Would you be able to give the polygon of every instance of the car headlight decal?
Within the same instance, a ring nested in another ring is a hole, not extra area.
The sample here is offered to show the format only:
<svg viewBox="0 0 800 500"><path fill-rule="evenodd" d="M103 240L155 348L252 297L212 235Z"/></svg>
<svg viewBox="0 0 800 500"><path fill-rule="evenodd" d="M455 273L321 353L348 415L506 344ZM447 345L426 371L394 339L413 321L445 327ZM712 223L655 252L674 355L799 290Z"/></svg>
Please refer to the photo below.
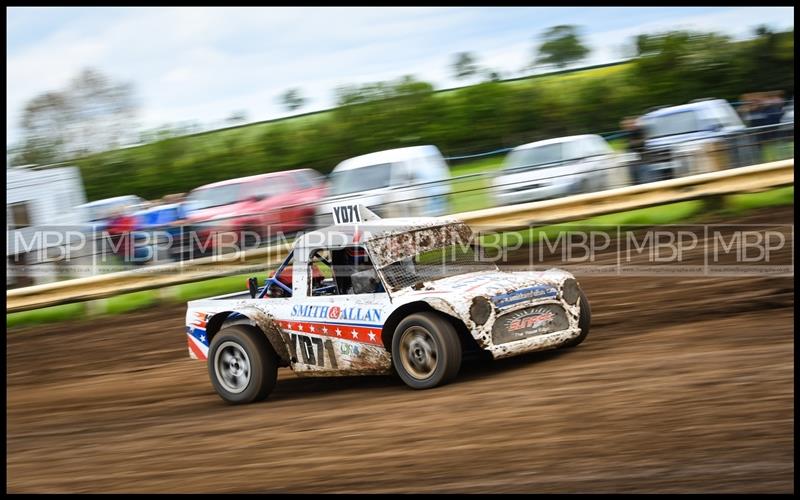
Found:
<svg viewBox="0 0 800 500"><path fill-rule="evenodd" d="M486 297L478 296L473 299L470 309L470 316L477 326L481 326L487 322L491 314L492 310L492 304Z"/></svg>
<svg viewBox="0 0 800 500"><path fill-rule="evenodd" d="M562 285L562 291L561 291L563 299L569 304L575 304L579 297L579 287L577 281L573 278L567 278Z"/></svg>

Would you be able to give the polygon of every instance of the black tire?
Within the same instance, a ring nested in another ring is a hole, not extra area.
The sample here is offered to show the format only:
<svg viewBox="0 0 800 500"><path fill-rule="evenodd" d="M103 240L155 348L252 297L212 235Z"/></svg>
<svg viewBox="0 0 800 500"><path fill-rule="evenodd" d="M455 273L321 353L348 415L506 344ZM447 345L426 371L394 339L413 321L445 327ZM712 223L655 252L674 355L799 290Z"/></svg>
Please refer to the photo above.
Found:
<svg viewBox="0 0 800 500"><path fill-rule="evenodd" d="M582 289L581 288L579 297L580 307L580 313L578 325L581 331L579 336L562 345L562 347L568 348L569 347L574 347L582 343L589 334L591 319L591 310L589 302Z"/></svg>
<svg viewBox="0 0 800 500"><path fill-rule="evenodd" d="M447 383L456 376L460 368L462 357L462 347L457 333L453 325L440 315L430 312L421 312L409 316L400 322L392 339L392 361L396 371L405 384L414 389L428 389Z"/></svg>
<svg viewBox="0 0 800 500"><path fill-rule="evenodd" d="M213 338L209 349L207 365L212 385L221 398L230 404L245 404L265 399L274 388L277 378L278 356L263 334L255 326L239 324L225 327ZM232 356L233 361L225 361L225 355ZM244 382L239 380L245 378Z"/></svg>

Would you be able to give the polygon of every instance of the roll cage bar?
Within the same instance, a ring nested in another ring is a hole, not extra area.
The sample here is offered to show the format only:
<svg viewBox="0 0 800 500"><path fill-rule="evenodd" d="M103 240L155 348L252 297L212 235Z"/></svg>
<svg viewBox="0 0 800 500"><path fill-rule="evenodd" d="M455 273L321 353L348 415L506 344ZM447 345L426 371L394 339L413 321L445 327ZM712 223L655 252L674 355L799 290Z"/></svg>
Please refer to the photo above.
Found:
<svg viewBox="0 0 800 500"><path fill-rule="evenodd" d="M293 258L294 250L292 250L283 262L272 276L266 280L265 285L261 292L258 296L258 298L264 298L273 284L277 286L286 292L290 297L292 294L292 289L280 282L277 278L279 275Z"/></svg>

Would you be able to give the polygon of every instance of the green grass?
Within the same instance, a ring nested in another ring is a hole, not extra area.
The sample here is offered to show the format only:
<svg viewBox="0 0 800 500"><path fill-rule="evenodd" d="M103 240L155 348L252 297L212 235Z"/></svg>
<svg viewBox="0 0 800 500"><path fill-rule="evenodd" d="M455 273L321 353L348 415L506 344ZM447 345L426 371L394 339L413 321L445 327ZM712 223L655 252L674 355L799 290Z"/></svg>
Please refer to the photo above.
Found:
<svg viewBox="0 0 800 500"><path fill-rule="evenodd" d="M158 302L157 291L146 290L144 291L131 293L108 298L105 304L105 314L113 315L153 306Z"/></svg>
<svg viewBox="0 0 800 500"><path fill-rule="evenodd" d="M19 327L24 326L57 322L74 319L84 315L85 311L85 303L73 303L43 308L29 311L7 314L7 328Z"/></svg>
<svg viewBox="0 0 800 500"><path fill-rule="evenodd" d="M449 201L451 213L458 213L487 208L491 205L491 200L487 194L487 189L490 185L490 179L486 177L477 177L460 180L451 180L451 193ZM452 178L493 171L502 167L504 155L496 155L492 157L465 162L451 167L450 171Z"/></svg>
<svg viewBox="0 0 800 500"><path fill-rule="evenodd" d="M785 187L756 193L738 194L727 197L725 205L726 211L733 214L738 214L756 208L790 205L794 204L794 189L792 185Z"/></svg>
<svg viewBox="0 0 800 500"><path fill-rule="evenodd" d="M490 157L467 161L451 166L450 169L451 177L455 177L481 173L495 170L501 168L505 157L505 154L497 154Z"/></svg>
<svg viewBox="0 0 800 500"><path fill-rule="evenodd" d="M771 162L794 157L793 149L794 141L777 141L764 144L762 151L762 160L765 162Z"/></svg>
<svg viewBox="0 0 800 500"><path fill-rule="evenodd" d="M548 75L535 75L522 79L505 82L504 84L518 86L529 85L533 82L540 83L557 83L567 81L577 81L589 78L593 79L600 78L605 78L616 75L630 67L632 63L628 62L610 66L578 71L572 71Z"/></svg>
<svg viewBox="0 0 800 500"><path fill-rule="evenodd" d="M264 272L258 272L219 278L181 285L177 285L173 299L179 303L197 299L241 291L247 291L247 279L252 276L257 276L261 285L265 277Z"/></svg>

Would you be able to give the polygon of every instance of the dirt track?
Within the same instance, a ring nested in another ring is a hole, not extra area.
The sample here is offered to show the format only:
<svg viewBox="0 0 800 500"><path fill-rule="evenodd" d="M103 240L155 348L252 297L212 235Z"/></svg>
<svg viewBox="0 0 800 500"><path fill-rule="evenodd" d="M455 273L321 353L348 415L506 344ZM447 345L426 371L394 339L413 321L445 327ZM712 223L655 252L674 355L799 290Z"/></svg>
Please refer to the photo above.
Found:
<svg viewBox="0 0 800 500"><path fill-rule="evenodd" d="M455 383L429 391L412 391L391 377L300 379L283 369L276 391L262 404L234 407L224 404L211 389L204 364L188 359L183 331L183 308L160 308L103 320L12 331L7 339L7 491L12 492L582 492L794 492L793 282L791 278L671 276L649 278L578 276L593 306L592 330L586 342L575 349L540 353L492 363L468 363ZM791 210L772 210L745 220L793 223Z"/></svg>

